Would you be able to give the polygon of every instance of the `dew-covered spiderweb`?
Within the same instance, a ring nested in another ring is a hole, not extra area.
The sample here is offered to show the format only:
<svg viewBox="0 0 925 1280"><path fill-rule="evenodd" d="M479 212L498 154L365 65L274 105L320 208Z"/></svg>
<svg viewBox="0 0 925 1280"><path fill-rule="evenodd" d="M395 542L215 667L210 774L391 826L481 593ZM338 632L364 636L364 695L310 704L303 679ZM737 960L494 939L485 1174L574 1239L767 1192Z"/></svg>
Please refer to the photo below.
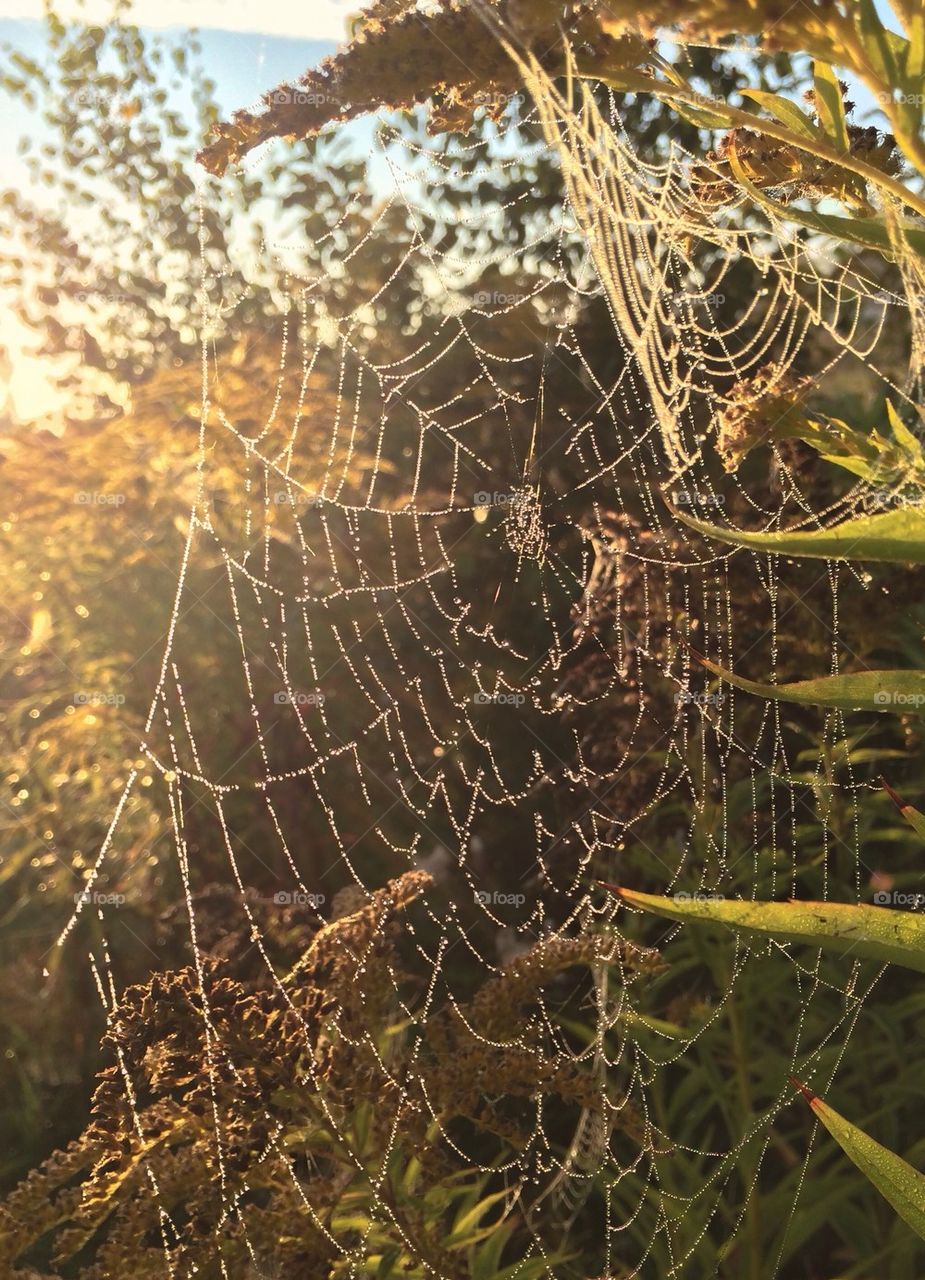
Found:
<svg viewBox="0 0 925 1280"><path fill-rule="evenodd" d="M446 202L463 164L487 185L522 157L523 135L429 149L387 129L377 138L375 190L347 202L307 278L294 269L291 243L269 241L253 270L203 257L201 425L198 482L167 644L142 748L168 798L196 954L198 859L206 824L271 983L280 980L254 904L256 882L328 920L363 906L372 891L411 870L430 876L405 927L424 980L411 1007L396 978L394 1015L414 1021L429 1001L454 1003L540 941L594 934L602 945L582 999L583 1041L560 1019L561 989L540 990L530 1027L553 1061L576 1061L601 1091L566 1133L536 1099L530 1136L502 1168L506 1211L536 1224L534 1256L544 1256L543 1216L573 1222L596 1196L603 1275L701 1275L703 1240L736 1241L791 1089L784 1074L737 1132L695 1122L678 1137L670 1101L756 966L784 966L792 993L793 1022L774 1029L783 1058L806 1077L823 1054L830 1074L870 989L871 975L782 947L734 947L694 1020L646 1013L652 964L628 964L624 936L673 954L683 929L647 928L595 882L616 880L668 895L825 896L832 864L861 890L868 874L857 837L857 794L871 783L797 752L782 709L714 680L694 655L766 680L828 674L851 662L850 617L882 606L884 587L855 568L736 551L694 533L684 516L752 529L825 526L851 512L905 500L903 484L828 489L804 455L783 443L728 471L717 449L732 406L791 405L840 371L902 408L916 387L922 323L902 281L846 265L828 242L711 196L704 161L675 146L659 164L641 162L613 103L579 85L555 87L536 64L523 63L537 129L531 144L555 159L566 198L551 222L522 217L532 192L512 191L509 205ZM247 750L230 760L205 690L190 687L187 631L200 610L241 646L238 687L217 691L247 726ZM259 347L251 414L236 419L223 400L228 368ZM239 304L260 289L274 297L276 323L227 345ZM226 1119L215 1105L216 1170L232 1221L250 1172L223 1167ZM209 1071L228 1076L237 1066L203 1002ZM478 219L522 219L526 237L518 245L483 234ZM379 252L378 228L395 215L411 230L401 252ZM250 847L239 819L250 811L273 833L273 849ZM340 1246L344 1274L365 1274L363 1232ZM832 754L847 734L841 714L814 712ZM189 590L191 566L207 562L218 571L207 600ZM120 804L94 874L120 860ZM161 1207L166 1274L187 1274L171 1256L171 1207ZM312 1178L291 1166L304 1214L314 1215ZM253 1162L288 1158L273 1128ZM698 1170L696 1191L674 1177L672 1160ZM805 1192L797 1169L780 1232ZM119 983L96 957L107 1008ZM191 806L198 808L199 846L186 841ZM840 824L812 821L824 806L839 807ZM378 331L390 309L406 317L387 334ZM308 1063L298 1087L321 1090ZM448 251L433 226L453 229ZM909 295L923 293L905 269Z"/></svg>

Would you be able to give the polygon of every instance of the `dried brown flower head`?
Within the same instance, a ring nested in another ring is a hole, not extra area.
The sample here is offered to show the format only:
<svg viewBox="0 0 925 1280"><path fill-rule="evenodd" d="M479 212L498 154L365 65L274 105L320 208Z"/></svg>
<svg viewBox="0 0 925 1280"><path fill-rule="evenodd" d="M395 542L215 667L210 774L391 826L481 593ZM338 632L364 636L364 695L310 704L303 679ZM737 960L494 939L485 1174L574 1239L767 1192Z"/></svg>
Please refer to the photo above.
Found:
<svg viewBox="0 0 925 1280"><path fill-rule="evenodd" d="M219 1251L228 1275L329 1276L352 1247L402 1250L408 1267L458 1280L469 1274L460 1257L443 1246L446 1223L423 1212L423 1193L403 1197L375 1177L380 1162L390 1157L401 1171L414 1155L421 1160L423 1188L473 1175L434 1134L462 1125L481 1142L487 1161L523 1147L536 1124L536 1107L552 1097L577 1109L606 1106L601 1086L580 1063L552 1049L540 1011L541 988L568 969L593 967L607 960L603 938L546 939L490 979L467 1004L434 1003L412 1011L401 957L399 916L432 884L427 874L412 871L372 893L340 898L344 913L319 929L290 975L259 987L242 985L224 961L201 960L197 967L160 975L127 990L110 1019L105 1041L112 1063L99 1077L90 1126L78 1140L26 1179L0 1207L0 1274L26 1280L36 1242L52 1236L55 1261L83 1280L160 1277L164 1274L216 1276ZM349 1206L374 1218L367 1237L356 1236ZM628 1130L639 1121L626 1109L619 1119Z"/></svg>
<svg viewBox="0 0 925 1280"><path fill-rule="evenodd" d="M328 124L377 111L407 109L430 100L434 104L428 127L436 131L465 129L478 108L497 118L522 88L521 73L495 34L500 28L530 45L550 71L565 69L565 34L592 67L596 59L610 69L639 65L648 45L635 33L617 34L605 30L591 0L544 0L540 4L519 0L487 0L477 4L453 0L424 15L402 0L372 6L360 17L353 42L302 77L298 84L284 84L264 96L265 109L262 113L237 112L228 123L219 124L198 159L210 172L219 173L267 140L278 137L294 139L313 135Z"/></svg>
<svg viewBox="0 0 925 1280"><path fill-rule="evenodd" d="M778 365L768 364L750 378L741 381L735 385L717 419L718 447L727 470L734 471L749 452L760 445L800 436L809 426L803 400L812 385L812 378L795 376Z"/></svg>

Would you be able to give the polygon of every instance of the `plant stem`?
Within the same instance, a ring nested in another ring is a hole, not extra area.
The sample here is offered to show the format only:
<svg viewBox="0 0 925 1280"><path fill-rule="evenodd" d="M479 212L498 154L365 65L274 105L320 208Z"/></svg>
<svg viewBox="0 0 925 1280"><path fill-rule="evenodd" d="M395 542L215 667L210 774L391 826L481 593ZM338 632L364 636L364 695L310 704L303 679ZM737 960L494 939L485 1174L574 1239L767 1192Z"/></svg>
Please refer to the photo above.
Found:
<svg viewBox="0 0 925 1280"><path fill-rule="evenodd" d="M734 992L729 999L729 1015L733 1054L742 1112L746 1128L750 1125L753 1114L753 1102L749 1077L746 1039ZM747 1199L745 1214L749 1264L749 1280L762 1280L761 1225L759 1203L754 1196L749 1195L753 1176L752 1161L746 1158L743 1149L742 1169Z"/></svg>
<svg viewBox="0 0 925 1280"><path fill-rule="evenodd" d="M621 70L611 75L579 57L576 66L582 78L595 79L621 92L650 93L669 102L682 102L727 118L730 123L770 137L862 177L925 217L925 199L908 189L903 183L855 156L839 152L827 142L798 134L780 122L729 106L724 102L637 72Z"/></svg>

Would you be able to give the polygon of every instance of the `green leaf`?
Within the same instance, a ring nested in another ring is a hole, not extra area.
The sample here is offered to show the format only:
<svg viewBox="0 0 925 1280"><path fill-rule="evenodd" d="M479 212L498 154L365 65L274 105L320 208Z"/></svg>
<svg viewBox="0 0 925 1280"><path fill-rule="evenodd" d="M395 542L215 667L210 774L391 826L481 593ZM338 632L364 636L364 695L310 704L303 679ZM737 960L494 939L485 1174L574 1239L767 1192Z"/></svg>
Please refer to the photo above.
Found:
<svg viewBox="0 0 925 1280"><path fill-rule="evenodd" d="M854 218L798 209L771 200L760 192L763 203L774 206L775 210L785 217L818 232L854 242L877 250L890 260L895 259L895 248L886 222L878 218ZM919 225L898 220L896 227L916 254L925 258L925 232Z"/></svg>
<svg viewBox="0 0 925 1280"><path fill-rule="evenodd" d="M925 508L908 507L851 519L825 529L750 532L716 526L681 511L676 512L679 518L703 535L731 545L795 556L841 560L865 560L923 564L925 560Z"/></svg>
<svg viewBox="0 0 925 1280"><path fill-rule="evenodd" d="M810 116L791 100L773 93L749 88L741 90L742 95L755 101L778 120L796 133L816 141L820 139L820 130Z"/></svg>
<svg viewBox="0 0 925 1280"><path fill-rule="evenodd" d="M834 1138L853 1162L881 1193L901 1217L919 1237L925 1239L925 1176L901 1157L876 1141L845 1118L798 1081L794 1080L818 1119Z"/></svg>
<svg viewBox="0 0 925 1280"><path fill-rule="evenodd" d="M814 84L816 107L820 124L828 139L839 153L847 154L850 148L841 86L830 65L823 62L814 62Z"/></svg>
<svg viewBox="0 0 925 1280"><path fill-rule="evenodd" d="M902 814L909 824L918 835L925 838L925 814L910 805L904 805L901 810Z"/></svg>
<svg viewBox="0 0 925 1280"><path fill-rule="evenodd" d="M673 99L672 104L673 110L684 119L698 128L709 130L727 129L730 123L728 117L724 117L714 110L704 107L696 106L689 102L679 99Z"/></svg>
<svg viewBox="0 0 925 1280"><path fill-rule="evenodd" d="M925 839L925 815L911 805L907 804L885 779L881 778L881 783L884 789L893 801L899 811L908 823L917 834Z"/></svg>
<svg viewBox="0 0 925 1280"><path fill-rule="evenodd" d="M533 1258L512 1264L494 1276L491 1280L540 1280L553 1274L552 1268L557 1264L557 1257L552 1255L546 1258Z"/></svg>
<svg viewBox="0 0 925 1280"><path fill-rule="evenodd" d="M818 233L831 236L841 241L856 243L875 250L891 261L895 258L895 249L890 230L885 221L879 218L857 218L816 212L782 204L769 196L748 179L732 150L729 159L738 183L757 203L769 209L782 219L796 223ZM925 258L925 230L916 224L900 221L895 226L916 254Z"/></svg>
<svg viewBox="0 0 925 1280"><path fill-rule="evenodd" d="M823 460L839 466L857 476L873 483L877 475L875 465L860 458L820 450L820 456Z"/></svg>
<svg viewBox="0 0 925 1280"><path fill-rule="evenodd" d="M902 421L892 403L887 400L886 405L889 420L894 437L901 446L917 460L922 460L922 444Z"/></svg>
<svg viewBox="0 0 925 1280"><path fill-rule="evenodd" d="M483 1245L476 1250L472 1268L473 1280L495 1280L504 1250L513 1232L513 1222L499 1224Z"/></svg>
<svg viewBox="0 0 925 1280"><path fill-rule="evenodd" d="M401 1253L401 1248L398 1246L390 1246L383 1253L376 1274L378 1280L385 1280L394 1273L397 1262L398 1263Z"/></svg>
<svg viewBox="0 0 925 1280"><path fill-rule="evenodd" d="M829 1185L835 1189L822 1191L818 1175L813 1181L813 1197L803 1197L788 1226L785 1243L777 1257L778 1266L782 1269L792 1258L800 1256L809 1240L819 1232L829 1227L837 1213L839 1222L846 1221L842 1205L856 1197L857 1188L852 1179L842 1177L839 1165L839 1173L834 1177L830 1176ZM780 1198L785 1207L780 1212L789 1214L790 1206L794 1204L794 1188L786 1183L779 1189L785 1193ZM773 1213L773 1207L769 1205L769 1211Z"/></svg>
<svg viewBox="0 0 925 1280"><path fill-rule="evenodd" d="M492 1206L508 1197L509 1193L507 1189L503 1189L477 1201L474 1206L461 1213L454 1222L451 1233L444 1243L444 1247L451 1249L464 1247L474 1242L478 1237L477 1233L482 1219Z"/></svg>
<svg viewBox="0 0 925 1280"><path fill-rule="evenodd" d="M741 677L695 652L696 659L711 672L733 686L769 700L790 702L802 705L814 705L849 711L868 710L898 714L921 713L925 705L925 672L905 669L868 671L818 677L795 682L776 684L754 681Z"/></svg>
<svg viewBox="0 0 925 1280"><path fill-rule="evenodd" d="M629 1007L625 1007L618 1017L619 1023L625 1026L629 1026L636 1030L641 1028L670 1039L684 1039L686 1034L683 1028L674 1023L643 1014Z"/></svg>
<svg viewBox="0 0 925 1280"><path fill-rule="evenodd" d="M925 75L925 10L921 10L910 14L908 19L909 49L906 66L907 80L910 89L914 91L922 91L922 80Z"/></svg>
<svg viewBox="0 0 925 1280"><path fill-rule="evenodd" d="M335 1210L331 1220L332 1228L340 1233L355 1232L366 1235L370 1231L373 1221L368 1215L360 1212L348 1213L340 1213Z"/></svg>
<svg viewBox="0 0 925 1280"><path fill-rule="evenodd" d="M925 914L870 905L798 901L782 902L756 902L677 894L674 898L651 895L612 885L603 885L629 905L662 917L683 922L695 921L719 924L752 938L809 945L824 950L837 952L851 959L864 958L898 965L925 973Z"/></svg>
<svg viewBox="0 0 925 1280"><path fill-rule="evenodd" d="M904 73L908 65L910 46L905 38L887 29L880 20L873 0L859 0L857 26L870 67L886 89L891 90L900 86L905 80Z"/></svg>
<svg viewBox="0 0 925 1280"><path fill-rule="evenodd" d="M662 71L670 82L691 95L696 101L689 102L678 99L673 102L673 109L683 118L697 127L712 130L729 128L731 123L729 116L722 113L722 104L716 102L708 96L699 94L674 65L661 57L656 52L653 56L653 64Z"/></svg>

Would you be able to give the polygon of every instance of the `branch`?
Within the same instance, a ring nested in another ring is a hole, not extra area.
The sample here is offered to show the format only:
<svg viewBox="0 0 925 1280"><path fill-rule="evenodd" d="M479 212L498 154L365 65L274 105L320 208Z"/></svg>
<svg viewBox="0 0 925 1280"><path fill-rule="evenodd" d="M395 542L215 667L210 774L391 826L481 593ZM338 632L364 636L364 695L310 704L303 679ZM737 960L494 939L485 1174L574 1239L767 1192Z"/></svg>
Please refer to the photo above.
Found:
<svg viewBox="0 0 925 1280"><path fill-rule="evenodd" d="M438 11L425 16L393 2L369 9L353 42L305 74L297 85L285 84L263 96L267 109L257 115L243 110L213 128L210 140L197 158L207 170L218 175L263 142L279 137L295 140L316 134L329 123L346 121L375 111L408 109L436 96L438 109L431 126L461 127L462 117L482 105L498 115L506 97L522 88L518 70L493 34L486 15L511 27L535 49L543 52L542 63L554 72L565 67L563 33L559 22L564 5L541 0L486 0L474 3L453 0ZM581 0L569 6L569 38L583 45L590 63L621 67L639 65L649 48L638 36L615 36L605 31L594 11L596 0Z"/></svg>
<svg viewBox="0 0 925 1280"><path fill-rule="evenodd" d="M795 132L779 121L729 106L725 101L713 98L639 72L617 71L609 75L595 67L594 77L622 92L650 93L669 102L680 102L722 116L733 126L746 128L828 162L835 167L850 171L888 193L908 207L925 217L925 199L912 191L902 182L849 152L839 152L828 142ZM579 74L586 77L591 74L579 58L577 65Z"/></svg>

